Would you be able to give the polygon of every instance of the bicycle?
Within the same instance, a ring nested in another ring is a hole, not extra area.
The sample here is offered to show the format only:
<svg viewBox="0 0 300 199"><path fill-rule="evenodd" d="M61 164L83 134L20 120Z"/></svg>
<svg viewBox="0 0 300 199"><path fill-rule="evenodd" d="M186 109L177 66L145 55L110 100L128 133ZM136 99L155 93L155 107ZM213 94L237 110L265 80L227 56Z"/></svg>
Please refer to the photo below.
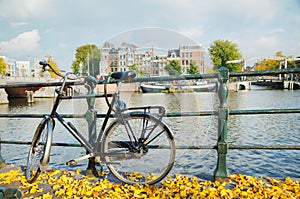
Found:
<svg viewBox="0 0 300 199"><path fill-rule="evenodd" d="M87 154L75 159L66 162L67 165L74 166L80 161L89 159L95 163L105 164L112 174L120 181L127 184L154 184L160 181L170 172L175 160L175 144L173 134L169 127L161 120L167 110L162 106L147 106L127 108L125 102L120 99L120 84L126 82L130 82L136 75L135 71L115 72L108 76L103 80L104 88L104 94L95 95L93 91L98 82L93 76L85 76L84 81L78 80L86 87L88 91L86 95L70 95L67 91L72 85L81 84L76 81L71 81L79 78L71 78L72 73L67 73L64 75L54 70L52 66L46 62L40 62L44 70L48 69L53 71L58 75L62 77L62 82L60 86L55 89L56 95L51 113L45 116L38 125L32 140L32 144L28 154L27 167L25 174L28 182L34 182L42 171L46 170L50 160L50 153L54 127L55 129L55 119L59 121L63 126L86 150ZM65 120L57 111L58 106L62 100L83 98L90 99L95 97L104 97L107 104L108 108L99 133L94 143L86 139L81 132L78 131L74 124ZM112 78L116 83L116 88L114 92L109 95L107 91L107 85ZM93 169L93 174L97 177L99 176L94 163ZM115 120L109 123L110 118Z"/></svg>

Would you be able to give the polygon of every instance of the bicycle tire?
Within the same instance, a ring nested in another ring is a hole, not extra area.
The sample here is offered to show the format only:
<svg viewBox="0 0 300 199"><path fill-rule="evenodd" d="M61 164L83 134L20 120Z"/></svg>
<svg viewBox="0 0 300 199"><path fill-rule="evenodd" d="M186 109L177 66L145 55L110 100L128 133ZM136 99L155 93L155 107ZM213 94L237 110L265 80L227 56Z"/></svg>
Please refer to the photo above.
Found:
<svg viewBox="0 0 300 199"><path fill-rule="evenodd" d="M124 120L117 119L109 126L102 139L102 150L103 158L107 166L113 175L122 182L129 184L154 184L160 181L169 173L173 166L175 159L175 144L173 134L167 125L152 115L142 113L138 114L132 113L134 114L123 114ZM141 132L145 132L146 137L152 132L150 136L147 140L143 140L144 145L141 149L134 152L132 151L134 147L138 147L138 142L131 142L126 133L126 128L132 130L136 136L136 140L140 139Z"/></svg>
<svg viewBox="0 0 300 199"><path fill-rule="evenodd" d="M50 154L52 138L52 133L54 126L53 122L54 120L48 118L44 118L39 124L35 132L32 142L31 147L28 154L27 163L27 167L25 171L25 175L28 182L31 183L35 181L41 172L42 171L46 168L49 162L50 158ZM41 168L41 166L43 167L45 168Z"/></svg>

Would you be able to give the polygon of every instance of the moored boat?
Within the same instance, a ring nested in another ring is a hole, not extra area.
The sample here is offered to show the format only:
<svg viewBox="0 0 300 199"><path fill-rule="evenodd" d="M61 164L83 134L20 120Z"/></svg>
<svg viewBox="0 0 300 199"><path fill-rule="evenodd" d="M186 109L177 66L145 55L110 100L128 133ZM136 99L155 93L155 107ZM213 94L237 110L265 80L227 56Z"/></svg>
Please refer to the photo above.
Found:
<svg viewBox="0 0 300 199"><path fill-rule="evenodd" d="M210 83L206 82L202 82L195 84L191 85L185 84L141 84L140 87L143 93L158 93L165 92L169 93L176 92L209 92L215 90L217 85L216 84L215 82Z"/></svg>
<svg viewBox="0 0 300 199"><path fill-rule="evenodd" d="M7 94L9 99L12 98L22 98L27 97L27 91L32 91L34 92L40 89L42 87L17 87L19 88L13 87L7 87L9 88L4 88Z"/></svg>
<svg viewBox="0 0 300 199"><path fill-rule="evenodd" d="M141 84L140 87L143 93L159 93L168 91L168 90L167 86L163 85L147 84Z"/></svg>

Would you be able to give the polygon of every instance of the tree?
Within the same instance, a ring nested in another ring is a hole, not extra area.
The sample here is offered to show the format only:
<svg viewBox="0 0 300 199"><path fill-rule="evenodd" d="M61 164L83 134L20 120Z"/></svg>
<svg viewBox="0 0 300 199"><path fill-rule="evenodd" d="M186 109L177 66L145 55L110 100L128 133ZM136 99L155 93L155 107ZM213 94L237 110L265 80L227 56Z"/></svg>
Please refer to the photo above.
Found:
<svg viewBox="0 0 300 199"><path fill-rule="evenodd" d="M260 62L256 65L254 69L257 70L268 70L279 69L280 67L280 62L290 58L292 57L283 55L282 51L279 51L275 53L275 57L273 59L272 57L264 60ZM296 65L295 61L288 61L287 63L287 67L290 68L295 68L296 66ZM282 60L279 60L280 59ZM282 67L283 69L283 66Z"/></svg>
<svg viewBox="0 0 300 199"><path fill-rule="evenodd" d="M2 57L0 57L0 75L5 75L6 73L6 71L7 65Z"/></svg>
<svg viewBox="0 0 300 199"><path fill-rule="evenodd" d="M143 70L139 70L137 66L137 64L134 64L128 67L130 69L128 70L133 70L137 73L139 77L144 77L146 73L147 72Z"/></svg>
<svg viewBox="0 0 300 199"><path fill-rule="evenodd" d="M230 70L228 71L240 71L242 67L241 63L236 63L226 64L227 61L233 60L237 60L242 58L242 54L239 51L237 44L234 43L228 40L215 40L210 46L208 50L209 50L210 56L212 61L214 65L215 70L219 69L220 67L225 66Z"/></svg>
<svg viewBox="0 0 300 199"><path fill-rule="evenodd" d="M199 71L195 61L193 61L190 63L190 67L187 71L188 74L199 74Z"/></svg>
<svg viewBox="0 0 300 199"><path fill-rule="evenodd" d="M165 71L166 69L170 76L171 75L180 75L181 73L181 68L180 64L178 60L171 60L165 67Z"/></svg>
<svg viewBox="0 0 300 199"><path fill-rule="evenodd" d="M93 76L97 76L100 73L99 68L99 63L101 59L100 52L100 50L96 45L92 44L86 44L88 45L84 45L77 48L76 51L75 57L76 59L72 64L72 68L73 72L79 74L81 71L82 73L83 74L88 74Z"/></svg>

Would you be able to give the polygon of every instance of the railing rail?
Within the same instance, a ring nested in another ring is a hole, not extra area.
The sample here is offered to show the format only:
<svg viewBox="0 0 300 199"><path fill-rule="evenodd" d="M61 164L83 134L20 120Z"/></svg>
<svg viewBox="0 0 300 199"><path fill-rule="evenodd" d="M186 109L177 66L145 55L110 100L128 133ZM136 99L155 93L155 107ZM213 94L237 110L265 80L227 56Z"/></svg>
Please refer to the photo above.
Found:
<svg viewBox="0 0 300 199"><path fill-rule="evenodd" d="M228 150L241 149L280 150L300 150L300 145L290 146L277 145L267 146L266 145L262 146L248 146L250 145L242 146L237 146L227 143L227 133L228 115L243 115L266 114L287 114L300 113L300 108L270 109L236 110L230 110L227 104L228 92L228 81L230 77L253 76L275 75L284 74L300 73L300 68L290 68L278 70L259 71L229 72L227 68L221 67L217 73L213 74L182 75L180 76L156 77L142 78L135 78L134 82L170 81L177 80L208 79L218 79L218 86L219 106L217 110L190 112L170 112L166 114L166 117L211 116L218 116L218 139L216 145L186 146L177 146L177 149L212 149L217 150L218 158L214 175L215 180L226 180L228 177L226 157ZM40 118L44 116L44 114L0 114L0 118ZM60 82L50 82L48 83L35 83L17 84L21 87L36 86L59 86ZM5 162L1 156L1 143L6 144L31 144L30 142L1 140L0 136L0 166ZM64 114L61 116L68 118L86 118L91 123L89 119L86 114ZM53 143L54 146L58 146L79 147L79 144L61 143ZM10 87L14 87L17 85L8 84L0 86L0 88ZM96 116L100 118L105 116L105 114L96 114ZM71 85L78 85L78 82L72 82ZM98 81L99 85L104 81ZM92 127L88 129L91 131Z"/></svg>

